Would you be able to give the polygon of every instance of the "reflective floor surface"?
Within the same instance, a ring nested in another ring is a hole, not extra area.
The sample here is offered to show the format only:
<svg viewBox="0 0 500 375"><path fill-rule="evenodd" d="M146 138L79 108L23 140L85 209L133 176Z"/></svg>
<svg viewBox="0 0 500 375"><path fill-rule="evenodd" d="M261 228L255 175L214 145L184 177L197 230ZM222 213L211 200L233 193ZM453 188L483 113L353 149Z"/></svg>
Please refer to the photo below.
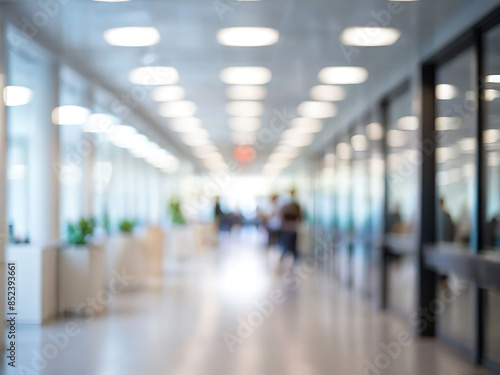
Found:
<svg viewBox="0 0 500 375"><path fill-rule="evenodd" d="M17 370L9 369L3 364L5 374L93 375L165 375L279 375L372 374L438 375L492 374L485 369L472 367L450 347L434 339L411 340L405 333L407 329L405 322L391 313L376 311L363 299L339 285L310 258L303 258L299 264L292 266L288 258L281 262L278 251L267 252L259 243L259 235L255 232L243 232L241 236L223 239L217 249L170 263L161 288L152 291L119 293L112 296L104 313L86 320L81 318L67 318L42 326L19 326Z"/></svg>

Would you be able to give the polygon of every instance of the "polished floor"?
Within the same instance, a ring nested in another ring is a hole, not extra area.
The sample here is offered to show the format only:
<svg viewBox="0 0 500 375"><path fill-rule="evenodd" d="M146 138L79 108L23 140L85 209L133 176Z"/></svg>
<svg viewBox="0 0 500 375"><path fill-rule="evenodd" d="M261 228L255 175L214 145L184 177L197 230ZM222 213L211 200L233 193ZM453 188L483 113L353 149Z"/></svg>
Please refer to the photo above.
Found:
<svg viewBox="0 0 500 375"><path fill-rule="evenodd" d="M278 252L267 252L259 244L259 235L255 232L244 232L238 236L223 239L217 249L171 262L160 288L144 292L130 292L113 295L106 312L88 321L80 318L62 319L42 327L32 326L19 326L17 370L8 369L3 363L4 373L62 375L165 375L314 375L337 374L453 375L492 374L484 369L471 366L451 348L434 339L404 340L404 347L393 343L405 335L406 326L403 320L393 314L376 311L366 301L333 282L328 273L316 268L313 261L304 261L294 267L286 259L280 263Z"/></svg>

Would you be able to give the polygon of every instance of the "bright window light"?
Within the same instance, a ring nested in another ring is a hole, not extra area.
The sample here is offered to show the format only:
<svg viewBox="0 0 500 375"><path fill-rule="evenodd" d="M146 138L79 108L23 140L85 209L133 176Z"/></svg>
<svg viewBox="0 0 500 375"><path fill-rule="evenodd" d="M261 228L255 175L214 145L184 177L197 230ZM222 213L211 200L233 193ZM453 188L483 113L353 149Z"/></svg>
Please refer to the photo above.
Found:
<svg viewBox="0 0 500 375"><path fill-rule="evenodd" d="M249 101L233 101L226 104L226 111L230 116L239 117L257 117L261 116L264 112L264 107L261 102Z"/></svg>
<svg viewBox="0 0 500 375"><path fill-rule="evenodd" d="M201 128L202 123L200 119L195 117L185 117L183 118L174 118L171 120L169 125L170 129L176 132L192 132L196 130L197 129Z"/></svg>
<svg viewBox="0 0 500 375"><path fill-rule="evenodd" d="M318 101L341 101L345 99L346 95L344 87L329 85L318 85L311 88L310 93L311 99Z"/></svg>
<svg viewBox="0 0 500 375"><path fill-rule="evenodd" d="M398 128L404 130L409 130L409 131L413 130L417 130L419 127L419 120L417 116L404 116L399 119L397 123Z"/></svg>
<svg viewBox="0 0 500 375"><path fill-rule="evenodd" d="M178 73L176 69L172 67L160 66L149 66L145 67L141 67L133 69L129 74L129 78L132 83L138 85L171 85L176 84L179 78Z"/></svg>
<svg viewBox="0 0 500 375"><path fill-rule="evenodd" d="M21 180L25 178L26 172L26 165L12 165L8 167L7 175L7 179L10 180Z"/></svg>
<svg viewBox="0 0 500 375"><path fill-rule="evenodd" d="M230 129L237 132L253 132L258 130L261 126L261 121L259 118L245 117L231 117L228 124Z"/></svg>
<svg viewBox="0 0 500 375"><path fill-rule="evenodd" d="M381 140L383 137L384 131L383 127L380 123L376 122L372 122L366 126L367 133L368 137L372 140L377 141Z"/></svg>
<svg viewBox="0 0 500 375"><path fill-rule="evenodd" d="M452 85L448 84L438 84L435 89L435 94L437 99L440 100L450 100L456 98L458 94L458 91L456 87Z"/></svg>
<svg viewBox="0 0 500 375"><path fill-rule="evenodd" d="M342 67L328 67L324 68L320 71L318 75L318 79L323 83L328 84L358 84L362 83L366 81L368 77L368 73L366 69L362 67Z"/></svg>
<svg viewBox="0 0 500 375"><path fill-rule="evenodd" d="M366 47L375 46L386 46L393 45L401 37L401 33L398 29L383 27L351 27L345 29L342 33L340 37L341 42L345 45Z"/></svg>
<svg viewBox="0 0 500 375"><path fill-rule="evenodd" d="M172 102L162 103L159 108L158 112L160 116L169 118L182 117L191 117L195 115L197 110L196 106L193 102L189 101L176 101Z"/></svg>
<svg viewBox="0 0 500 375"><path fill-rule="evenodd" d="M152 92L151 95L152 100L159 102L178 101L183 100L185 96L185 91L182 87L178 86L163 86L155 88Z"/></svg>
<svg viewBox="0 0 500 375"><path fill-rule="evenodd" d="M322 120L313 118L305 118L301 117L299 118L295 118L290 121L290 127L297 130L300 133L314 133L321 132L323 128L323 124Z"/></svg>
<svg viewBox="0 0 500 375"><path fill-rule="evenodd" d="M16 106L25 105L31 102L32 96L33 95L32 90L26 87L18 86L6 86L3 91L3 98L5 106Z"/></svg>
<svg viewBox="0 0 500 375"><path fill-rule="evenodd" d="M231 27L219 30L217 34L217 41L221 44L227 46L252 47L275 45L279 39L279 33L276 29L264 27Z"/></svg>
<svg viewBox="0 0 500 375"><path fill-rule="evenodd" d="M309 101L305 101L300 104L297 108L297 112L301 117L314 118L319 119L328 118L336 116L337 112L337 108L333 103L327 102Z"/></svg>
<svg viewBox="0 0 500 375"><path fill-rule="evenodd" d="M86 123L90 115L89 109L83 107L72 105L68 105L55 108L52 112L52 122L56 125L82 125Z"/></svg>
<svg viewBox="0 0 500 375"><path fill-rule="evenodd" d="M271 72L268 68L255 66L251 66L249 67L232 67L226 68L221 71L220 76L221 81L227 84L240 85L260 85L268 83L271 80L272 76Z"/></svg>
<svg viewBox="0 0 500 375"><path fill-rule="evenodd" d="M267 95L267 91L265 87L261 86L241 85L231 86L227 88L226 93L227 97L232 100L263 100Z"/></svg>
<svg viewBox="0 0 500 375"><path fill-rule="evenodd" d="M351 137L351 143L353 150L358 151L366 151L367 149L367 141L366 137L362 134L358 134Z"/></svg>
<svg viewBox="0 0 500 375"><path fill-rule="evenodd" d="M91 114L89 120L85 124L83 130L84 132L97 133L108 133L113 130L113 126L117 125L117 120L115 117L105 114Z"/></svg>
<svg viewBox="0 0 500 375"><path fill-rule="evenodd" d="M490 75L486 76L485 81L487 83L500 83L500 74L492 74L494 75Z"/></svg>
<svg viewBox="0 0 500 375"><path fill-rule="evenodd" d="M157 29L153 27L123 27L119 28L108 29L104 33L104 38L107 43L112 46L138 47L156 45L160 40L160 35Z"/></svg>

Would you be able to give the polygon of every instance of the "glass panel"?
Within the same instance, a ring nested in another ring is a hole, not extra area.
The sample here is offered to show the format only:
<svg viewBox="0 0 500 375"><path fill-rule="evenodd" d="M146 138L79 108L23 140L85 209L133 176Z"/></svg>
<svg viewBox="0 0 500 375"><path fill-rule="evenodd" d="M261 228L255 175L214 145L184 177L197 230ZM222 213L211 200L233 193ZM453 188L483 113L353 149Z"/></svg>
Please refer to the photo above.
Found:
<svg viewBox="0 0 500 375"><path fill-rule="evenodd" d="M485 38L485 95L484 130L483 137L485 157L484 169L486 189L485 202L486 214L484 226L484 245L489 250L500 251L500 229L499 225L500 215L500 58L500 27L495 27ZM500 294L496 292L485 292L485 300L486 306L484 320L484 356L500 365Z"/></svg>
<svg viewBox="0 0 500 375"><path fill-rule="evenodd" d="M62 67L60 75L60 106L53 114L53 122L60 127L59 131L60 137L60 159L59 174L61 201L60 205L61 223L61 233L66 234L67 223L76 221L84 215L84 189L84 161L92 148L92 142L84 138L83 127L88 119L88 96L86 84L82 78L68 68Z"/></svg>
<svg viewBox="0 0 500 375"><path fill-rule="evenodd" d="M350 144L349 138L345 137L336 147L336 160L337 182L337 199L336 203L337 211L336 210L337 215L336 222L340 237L345 237L351 235L352 224L351 201L352 197L351 170L351 164L352 150Z"/></svg>
<svg viewBox="0 0 500 375"><path fill-rule="evenodd" d="M7 82L8 86L6 99L8 107L7 114L7 142L8 146L7 155L7 219L9 227L9 241L14 242L30 242L29 216L29 203L30 149L29 145L31 129L36 126L37 116L37 106L41 99L40 95L44 89L38 80L31 78L39 75L40 61L17 54L10 50L7 58L10 67Z"/></svg>
<svg viewBox="0 0 500 375"><path fill-rule="evenodd" d="M439 241L469 244L471 240L473 207L475 166L476 154L475 137L477 132L475 91L476 69L474 65L474 49L468 49L453 60L443 65L437 70L436 103L436 138L437 142L436 151L436 177L438 202L437 209L437 237Z"/></svg>
<svg viewBox="0 0 500 375"><path fill-rule="evenodd" d="M476 149L476 101L475 97L476 83L475 50L470 48L437 69L436 84L436 164L437 204L436 221L438 241L460 243L468 246L472 239L473 229L474 200ZM474 335L473 310L474 302L470 288L463 290L454 303L450 304L439 318L438 329L440 334L456 342L465 348L472 348ZM438 293L442 293L445 287L453 289L453 284L464 284L451 274L438 285Z"/></svg>
<svg viewBox="0 0 500 375"><path fill-rule="evenodd" d="M410 91L408 90L389 103L387 111L388 129L386 137L387 146L388 198L388 219L387 227L390 233L401 235L415 234L417 216L418 190L418 153L419 147L418 134L419 122L417 117L413 115L412 98Z"/></svg>

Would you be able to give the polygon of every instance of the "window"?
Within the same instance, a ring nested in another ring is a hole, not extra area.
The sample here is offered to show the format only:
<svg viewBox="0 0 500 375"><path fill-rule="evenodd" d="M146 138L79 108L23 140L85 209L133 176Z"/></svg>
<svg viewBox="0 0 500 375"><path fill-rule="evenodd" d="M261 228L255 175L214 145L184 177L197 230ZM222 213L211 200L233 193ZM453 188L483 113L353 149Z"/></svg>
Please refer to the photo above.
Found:
<svg viewBox="0 0 500 375"><path fill-rule="evenodd" d="M419 198L418 191L419 141L418 133L419 121L413 112L412 97L410 90L405 90L403 94L397 96L389 102L387 110L387 132L386 136L387 150L387 170L388 208L387 227L389 232L398 235L408 235L416 233L417 210Z"/></svg>
<svg viewBox="0 0 500 375"><path fill-rule="evenodd" d="M85 162L92 151L93 144L87 133L83 133L83 127L88 120L89 114L88 91L85 80L67 67L62 67L60 74L60 106L53 111L52 119L55 126L60 126L59 134L60 140L60 164L58 170L61 197L60 204L61 233L65 234L67 224L78 220L88 214L85 209L87 195L84 188L85 172Z"/></svg>
<svg viewBox="0 0 500 375"><path fill-rule="evenodd" d="M476 70L474 64L475 55L474 50L470 48L455 58L439 67L436 73L436 118L435 123L437 144L435 157L436 163L437 205L436 220L438 241L469 244L471 240L472 226L474 211L474 199L475 163L477 155L476 144L476 135L477 131L476 116L477 101L475 92L476 88Z"/></svg>

